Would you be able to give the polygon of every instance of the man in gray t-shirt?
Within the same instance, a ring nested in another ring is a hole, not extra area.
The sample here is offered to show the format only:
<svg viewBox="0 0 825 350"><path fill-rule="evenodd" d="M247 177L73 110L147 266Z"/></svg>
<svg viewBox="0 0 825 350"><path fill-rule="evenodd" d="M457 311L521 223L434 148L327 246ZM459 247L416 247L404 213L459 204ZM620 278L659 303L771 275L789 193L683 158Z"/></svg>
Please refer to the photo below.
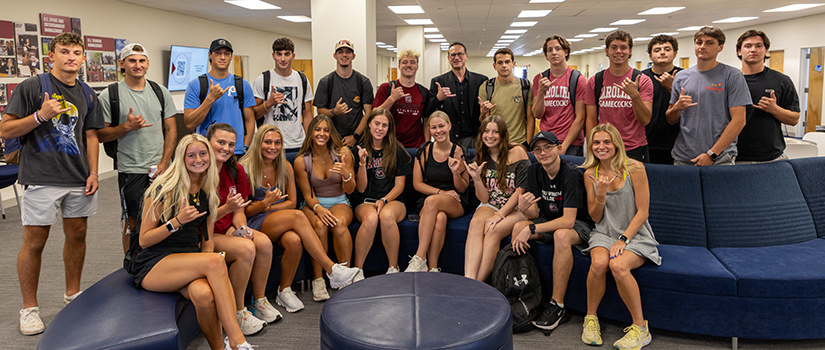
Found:
<svg viewBox="0 0 825 350"><path fill-rule="evenodd" d="M313 105L318 108L318 113L326 115L332 119L336 130L342 138L343 143L348 147L352 147L359 141L360 137L366 129L367 116L371 113L374 96L372 84L368 78L353 69L352 62L355 57L354 49L350 40L343 39L336 42L334 57L336 61L336 70L325 76L319 81Z"/></svg>
<svg viewBox="0 0 825 350"><path fill-rule="evenodd" d="M118 140L117 165L119 185L124 220L123 233L128 229L131 234L136 228L136 219L140 212L140 205L144 192L151 180L166 170L170 162L176 145L177 135L174 116L177 112L171 95L165 87L156 84L163 97L164 106L145 76L149 68L150 61L147 53L142 45L133 42L122 49L119 62L121 69L124 73L124 80L114 85L117 90L119 115L115 126L111 125L113 120L109 87L99 95L106 128L98 131L100 142ZM129 249L129 235L123 234L123 241L124 252ZM156 166L156 171L150 175L152 166Z"/></svg>
<svg viewBox="0 0 825 350"><path fill-rule="evenodd" d="M737 154L736 139L746 122L746 109L752 102L747 84L741 72L737 69L717 61L717 57L724 47L725 35L720 29L713 27L704 27L694 34L695 51L697 58L697 65L682 71L674 79L669 108L666 113L667 121L671 124L680 123L680 133L676 140L672 153L674 164L703 166L712 165L732 165Z"/></svg>

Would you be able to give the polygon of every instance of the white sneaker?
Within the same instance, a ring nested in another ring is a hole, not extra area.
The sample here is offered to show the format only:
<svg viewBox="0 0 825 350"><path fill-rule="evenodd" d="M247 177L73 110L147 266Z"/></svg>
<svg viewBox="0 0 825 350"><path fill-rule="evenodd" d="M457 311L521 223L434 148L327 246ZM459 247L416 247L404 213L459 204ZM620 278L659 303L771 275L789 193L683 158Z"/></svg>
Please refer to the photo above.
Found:
<svg viewBox="0 0 825 350"><path fill-rule="evenodd" d="M263 321L255 317L248 309L244 308L243 310L237 312L238 319L238 323L244 335L252 335L256 334L262 330L267 324Z"/></svg>
<svg viewBox="0 0 825 350"><path fill-rule="evenodd" d="M320 277L313 280L311 286L314 301L319 302L327 300L331 297L330 296L326 288L325 280L321 277Z"/></svg>
<svg viewBox="0 0 825 350"><path fill-rule="evenodd" d="M359 268L358 271L354 277L352 281L354 283L365 279L365 277L362 269Z"/></svg>
<svg viewBox="0 0 825 350"><path fill-rule="evenodd" d="M281 313L271 305L265 296L261 298L253 301L252 306L251 312L253 316L269 324L276 322L282 319Z"/></svg>
<svg viewBox="0 0 825 350"><path fill-rule="evenodd" d="M293 313L300 311L304 309L304 305L292 290L291 287L287 287L282 291L278 292L276 299L276 304L285 308L287 312Z"/></svg>
<svg viewBox="0 0 825 350"><path fill-rule="evenodd" d="M432 268L428 271L431 272L437 272L435 273L441 272L441 269L437 267L433 267L435 268Z"/></svg>
<svg viewBox="0 0 825 350"><path fill-rule="evenodd" d="M349 268L341 264L337 263L332 266L331 273L327 274L330 281L330 286L334 289L339 289L348 285L353 282L353 278L357 274L358 270L357 268Z"/></svg>
<svg viewBox="0 0 825 350"><path fill-rule="evenodd" d="M39 312L39 307L31 307L29 308L22 309L19 311L20 315L20 330L23 335L33 335L41 333L45 331L45 326L40 317Z"/></svg>
<svg viewBox="0 0 825 350"><path fill-rule="evenodd" d="M70 296L64 294L63 298L63 302L64 306L65 306L79 296L82 292L83 291L78 291L78 292Z"/></svg>
<svg viewBox="0 0 825 350"><path fill-rule="evenodd" d="M386 274L391 274L398 273L401 271L396 267L390 266L387 271Z"/></svg>
<svg viewBox="0 0 825 350"><path fill-rule="evenodd" d="M417 255L413 255L411 259L405 272L423 272L427 271L427 260L422 258Z"/></svg>
<svg viewBox="0 0 825 350"><path fill-rule="evenodd" d="M247 341L243 343L238 345L237 350L250 350L255 347L257 347L258 346L250 345ZM225 337L224 340L225 350L233 350L229 344L228 337Z"/></svg>

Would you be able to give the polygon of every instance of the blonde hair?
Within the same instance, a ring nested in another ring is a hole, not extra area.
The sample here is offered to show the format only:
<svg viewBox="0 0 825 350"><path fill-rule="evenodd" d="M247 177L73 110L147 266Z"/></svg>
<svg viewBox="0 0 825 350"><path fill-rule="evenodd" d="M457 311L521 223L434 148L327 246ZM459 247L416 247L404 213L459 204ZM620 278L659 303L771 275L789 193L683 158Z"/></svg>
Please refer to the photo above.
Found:
<svg viewBox="0 0 825 350"><path fill-rule="evenodd" d="M413 58L418 62L419 60L420 54L417 52L411 49L406 49L399 52L397 57L399 61L404 57L408 57Z"/></svg>
<svg viewBox="0 0 825 350"><path fill-rule="evenodd" d="M629 157L626 154L622 138L618 130L611 123L604 123L598 125L591 129L587 136L587 146L585 154L585 160L581 167L587 169L592 168L600 164L600 159L596 158L593 149L592 144L595 133L600 132L604 132L608 134L612 143L615 147L615 153L613 157L610 161L610 167L618 174L628 173L634 169L634 166L628 164Z"/></svg>
<svg viewBox="0 0 825 350"><path fill-rule="evenodd" d="M148 210L151 220L157 220L161 221L168 220L175 216L182 208L182 203L188 203L188 197L191 186L189 172L186 167L185 160L187 150L190 145L199 142L206 146L209 159L209 165L205 172L200 175L199 182L200 189L206 193L210 215L210 219L215 220L217 215L217 209L219 205L219 199L217 193L219 178L213 151L206 138L198 134L191 134L182 138L176 148L174 157L168 169L160 175L156 179L145 192L144 199L144 206L148 204ZM159 206L163 206L159 217L153 217Z"/></svg>
<svg viewBox="0 0 825 350"><path fill-rule="evenodd" d="M449 117L445 112L438 110L434 111L429 117L428 116L427 123L428 128L430 123L433 119L438 118L442 119L447 122L448 125L451 125L451 121Z"/></svg>
<svg viewBox="0 0 825 350"><path fill-rule="evenodd" d="M247 152L239 162L245 169L249 178L250 185L253 191L257 188L266 185L263 181L263 171L267 160L263 158L261 152L262 144L267 133L274 132L278 134L282 143L284 139L282 131L276 126L271 124L266 124L259 127L253 138L252 142ZM290 172L287 169L287 161L283 147L272 163L275 169L276 185L284 193L289 180Z"/></svg>

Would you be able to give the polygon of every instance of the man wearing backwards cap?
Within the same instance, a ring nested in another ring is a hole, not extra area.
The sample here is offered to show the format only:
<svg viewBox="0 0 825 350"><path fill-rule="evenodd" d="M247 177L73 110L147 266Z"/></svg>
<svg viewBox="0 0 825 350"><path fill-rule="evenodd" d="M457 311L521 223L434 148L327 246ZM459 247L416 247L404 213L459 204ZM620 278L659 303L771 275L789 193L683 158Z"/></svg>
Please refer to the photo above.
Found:
<svg viewBox="0 0 825 350"><path fill-rule="evenodd" d="M149 185L150 181L167 169L176 145L177 134L174 116L177 112L173 99L166 87L152 82L147 83L146 75L151 61L146 50L141 44L133 43L125 46L121 51L118 61L125 78L104 90L99 97L106 127L98 131L100 143L118 139L118 151L116 167L121 198L123 226L123 242L124 252L129 248L129 234L135 231L143 193ZM116 89L119 113L116 126L111 126L113 118L112 114L110 89ZM154 89L159 89L163 97L163 107ZM154 166L158 169L153 173L149 170Z"/></svg>
<svg viewBox="0 0 825 350"><path fill-rule="evenodd" d="M367 118L362 117L370 114L372 110L373 94L372 84L368 78L353 69L352 62L355 58L354 47L350 40L344 39L337 41L333 56L336 61L336 70L325 76L319 81L313 105L318 108L318 113L329 116L332 120L337 131L342 138L343 143L349 147L353 147L359 140L366 127Z"/></svg>
<svg viewBox="0 0 825 350"><path fill-rule="evenodd" d="M224 39L215 39L210 46L209 53L210 71L205 75L206 81L203 87L207 91L201 91L200 77L189 82L186 90L184 102L184 119L186 127L204 136L210 126L216 123L226 123L232 126L236 131L238 140L235 149L235 155L242 155L250 143L255 129L255 120L253 108L256 104L251 86L247 81L240 79L236 88L236 75L228 73L233 57L233 49L231 43ZM199 99L202 93L206 94L204 100ZM238 99L242 94L243 100L239 103ZM239 94L238 88L244 90Z"/></svg>
<svg viewBox="0 0 825 350"><path fill-rule="evenodd" d="M578 249L586 248L590 233L594 225L586 207L586 197L582 175L573 163L560 158L561 143L552 132L542 131L535 135L530 143L530 147L538 162L527 168L527 187L519 199L518 208L528 220L521 221L514 226L512 234L512 245L514 250L520 253L526 252L529 247L528 240L536 240L539 244L554 243L552 298L544 308L542 313L532 322L536 327L547 330L552 330L569 319L564 310L564 298L573 264L572 246Z"/></svg>

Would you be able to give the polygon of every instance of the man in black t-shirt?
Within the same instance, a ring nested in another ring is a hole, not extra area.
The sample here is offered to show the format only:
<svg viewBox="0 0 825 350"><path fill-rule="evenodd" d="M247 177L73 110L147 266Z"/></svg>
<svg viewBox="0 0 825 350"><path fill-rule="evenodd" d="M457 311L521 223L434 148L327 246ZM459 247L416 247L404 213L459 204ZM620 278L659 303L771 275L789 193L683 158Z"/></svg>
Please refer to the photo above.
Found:
<svg viewBox="0 0 825 350"><path fill-rule="evenodd" d="M513 249L520 253L526 252L529 247L528 240L535 240L542 244L551 242L555 245L553 265L553 287L552 298L542 313L532 322L536 327L547 330L552 330L569 319L564 311L564 298L573 264L572 246L582 249L586 246L594 223L588 214L582 173L571 163L560 158L561 144L553 133L545 131L537 134L530 143L530 147L538 162L527 169L527 188L519 198L518 208L527 219L518 223L513 227L512 240Z"/></svg>
<svg viewBox="0 0 825 350"><path fill-rule="evenodd" d="M649 40L647 51L653 66L641 72L651 78L654 90L651 120L645 127L650 157L650 163L663 164L673 164L671 153L676 139L680 131L679 123L671 125L667 122L665 114L669 106L672 85L675 74L683 69L672 64L678 51L678 40L668 35L659 35Z"/></svg>
<svg viewBox="0 0 825 350"><path fill-rule="evenodd" d="M764 66L765 59L770 46L770 41L764 31L748 30L739 37L736 44L737 54L742 62L742 70L753 100L753 105L747 107L747 123L738 136L736 164L741 164L769 162L788 158L784 154L785 145L782 129L782 124L795 125L799 122L799 100L793 83L788 76Z"/></svg>

